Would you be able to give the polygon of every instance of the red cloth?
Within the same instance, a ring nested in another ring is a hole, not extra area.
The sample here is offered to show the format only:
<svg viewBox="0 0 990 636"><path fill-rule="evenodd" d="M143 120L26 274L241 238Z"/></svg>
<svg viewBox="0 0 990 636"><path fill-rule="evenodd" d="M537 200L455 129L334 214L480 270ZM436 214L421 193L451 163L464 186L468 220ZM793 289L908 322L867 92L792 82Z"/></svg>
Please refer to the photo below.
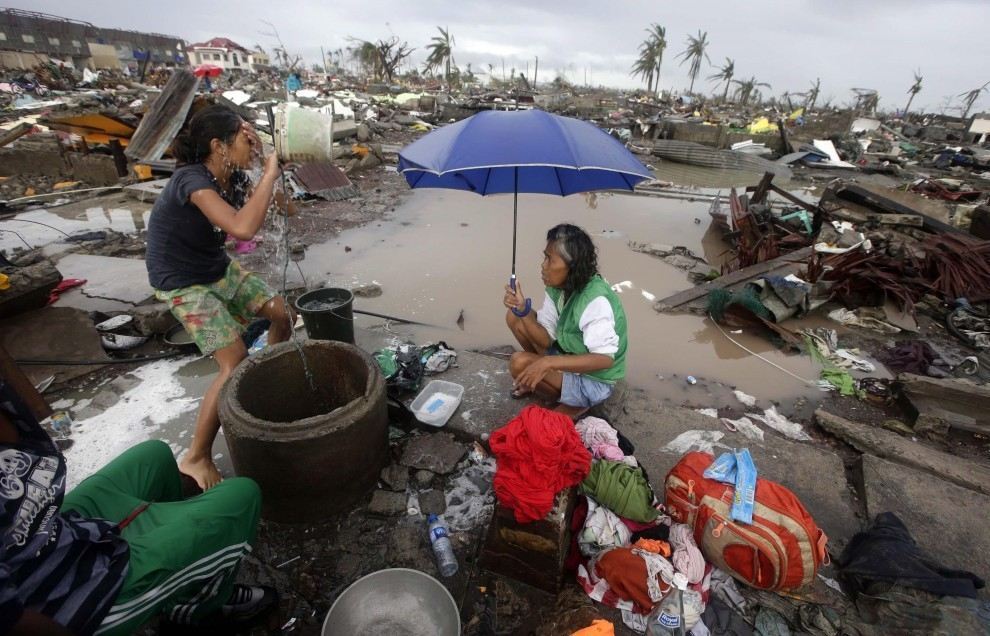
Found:
<svg viewBox="0 0 990 636"><path fill-rule="evenodd" d="M51 290L49 299L47 304L51 304L57 301L62 293L73 288L86 284L88 280L84 279L68 278L70 279L63 279L56 287Z"/></svg>
<svg viewBox="0 0 990 636"><path fill-rule="evenodd" d="M494 489L499 502L513 510L517 522L526 523L544 518L550 511L557 493L584 480L590 471L591 455L582 442L571 419L565 415L533 405L524 408L513 420L491 434L489 445L497 461Z"/></svg>

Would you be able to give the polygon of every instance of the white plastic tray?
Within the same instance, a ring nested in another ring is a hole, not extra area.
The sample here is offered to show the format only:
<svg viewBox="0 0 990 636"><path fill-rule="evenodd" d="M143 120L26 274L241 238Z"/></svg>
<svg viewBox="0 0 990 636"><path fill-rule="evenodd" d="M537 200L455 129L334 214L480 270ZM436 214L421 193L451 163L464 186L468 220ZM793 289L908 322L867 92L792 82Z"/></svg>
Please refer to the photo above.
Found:
<svg viewBox="0 0 990 636"><path fill-rule="evenodd" d="M432 380L413 401L410 408L419 421L430 426L443 427L457 409L463 397L464 387L458 384L441 380Z"/></svg>

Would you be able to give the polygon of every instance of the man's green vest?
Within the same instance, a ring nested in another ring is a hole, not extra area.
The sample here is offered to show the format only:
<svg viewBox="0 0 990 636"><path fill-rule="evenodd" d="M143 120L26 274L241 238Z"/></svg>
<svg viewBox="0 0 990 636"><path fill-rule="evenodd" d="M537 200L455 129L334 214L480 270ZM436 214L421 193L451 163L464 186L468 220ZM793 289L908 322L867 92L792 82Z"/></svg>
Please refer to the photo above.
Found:
<svg viewBox="0 0 990 636"><path fill-rule="evenodd" d="M618 351L613 355L614 363L611 368L583 374L607 383L612 384L625 377L626 368L625 359L627 344L627 330L626 317L619 297L600 275L595 275L583 288L565 300L563 290L547 286L546 291L558 311L558 319L556 331L556 343L563 352L569 354L585 354L589 352L583 341L583 335L580 329L580 319L588 305L598 297L604 297L611 306L615 321L615 330L619 338Z"/></svg>

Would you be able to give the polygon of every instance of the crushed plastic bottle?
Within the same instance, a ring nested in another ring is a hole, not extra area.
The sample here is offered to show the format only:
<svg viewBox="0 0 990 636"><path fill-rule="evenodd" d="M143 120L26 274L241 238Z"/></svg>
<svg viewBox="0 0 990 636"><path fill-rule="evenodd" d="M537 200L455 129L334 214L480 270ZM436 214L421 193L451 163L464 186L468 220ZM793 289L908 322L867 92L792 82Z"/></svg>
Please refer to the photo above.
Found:
<svg viewBox="0 0 990 636"><path fill-rule="evenodd" d="M458 562L451 543L447 527L444 521L436 515L431 514L428 518L430 539L440 574L444 577L450 577L458 571Z"/></svg>

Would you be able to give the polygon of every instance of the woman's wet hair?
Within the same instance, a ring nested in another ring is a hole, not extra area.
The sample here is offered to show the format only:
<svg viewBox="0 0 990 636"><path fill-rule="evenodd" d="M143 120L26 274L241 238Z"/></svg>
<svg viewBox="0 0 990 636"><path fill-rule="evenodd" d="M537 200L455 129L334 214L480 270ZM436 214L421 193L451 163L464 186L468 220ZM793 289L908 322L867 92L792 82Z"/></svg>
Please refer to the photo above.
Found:
<svg viewBox="0 0 990 636"><path fill-rule="evenodd" d="M568 266L568 274L562 288L566 295L580 290L598 273L597 258L597 250L590 236L580 227L570 224L560 224L550 229L547 234L547 240Z"/></svg>
<svg viewBox="0 0 990 636"><path fill-rule="evenodd" d="M203 162L208 158L211 152L211 141L216 138L227 144L232 143L241 128L242 120L238 114L229 108L219 105L211 105L197 112L190 120L184 132L176 137L172 147L173 153L181 164L187 164Z"/></svg>

